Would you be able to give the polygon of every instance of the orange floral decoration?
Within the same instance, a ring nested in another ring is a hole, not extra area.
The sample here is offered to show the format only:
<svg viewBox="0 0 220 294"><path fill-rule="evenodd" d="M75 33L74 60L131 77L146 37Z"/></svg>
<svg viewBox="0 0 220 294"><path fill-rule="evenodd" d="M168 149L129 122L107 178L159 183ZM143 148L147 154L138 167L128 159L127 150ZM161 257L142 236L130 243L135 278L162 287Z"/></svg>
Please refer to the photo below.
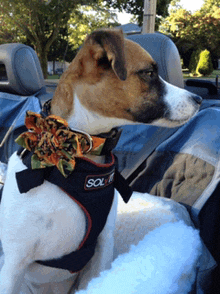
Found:
<svg viewBox="0 0 220 294"><path fill-rule="evenodd" d="M28 131L21 134L16 140L17 143L28 150L33 152L31 159L31 163L32 169L51 167L55 165L65 178L75 169L75 157L82 157L90 148L90 144L88 138L85 134L73 131L68 127L67 121L58 116L53 115L43 118L40 114L29 111L26 112L25 124L28 130ZM95 155L100 155L105 142L104 138L92 136L93 146L89 153Z"/></svg>

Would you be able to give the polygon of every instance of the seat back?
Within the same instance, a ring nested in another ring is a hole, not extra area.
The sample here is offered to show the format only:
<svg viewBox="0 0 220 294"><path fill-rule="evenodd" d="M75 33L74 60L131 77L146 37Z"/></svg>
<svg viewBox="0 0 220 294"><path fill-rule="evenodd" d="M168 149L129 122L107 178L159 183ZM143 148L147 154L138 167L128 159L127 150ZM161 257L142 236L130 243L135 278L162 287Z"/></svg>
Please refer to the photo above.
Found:
<svg viewBox="0 0 220 294"><path fill-rule="evenodd" d="M177 48L170 38L162 34L158 33L151 33L153 34L133 35L127 37L127 38L137 43L143 47L147 51L148 51L153 58L157 63L160 76L166 81L180 88L184 88L183 76L182 74L180 58L179 53Z"/></svg>
<svg viewBox="0 0 220 294"><path fill-rule="evenodd" d="M10 44L6 44L0 45L0 92L4 92L16 94L23 96L30 95L34 94L40 90L45 86L44 79L42 71L38 57L34 50L30 47L23 44L15 43Z"/></svg>
<svg viewBox="0 0 220 294"><path fill-rule="evenodd" d="M39 60L35 52L31 47L21 44L8 44L0 45L0 161L7 163L10 156L19 146L14 141L17 136L26 129L24 125L25 114L28 109L35 112L40 112L41 108L39 96L45 95L46 89L42 72Z"/></svg>

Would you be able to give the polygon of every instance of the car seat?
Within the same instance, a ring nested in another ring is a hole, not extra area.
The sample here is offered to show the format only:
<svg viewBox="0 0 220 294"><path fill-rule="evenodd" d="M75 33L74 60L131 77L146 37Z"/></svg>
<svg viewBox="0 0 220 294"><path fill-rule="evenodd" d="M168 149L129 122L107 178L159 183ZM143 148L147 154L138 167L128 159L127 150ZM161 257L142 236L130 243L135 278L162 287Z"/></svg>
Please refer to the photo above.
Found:
<svg viewBox="0 0 220 294"><path fill-rule="evenodd" d="M14 139L23 129L24 118L26 110L31 110L37 112L41 111L40 97L46 94L43 77L36 54L30 47L19 44L9 44L0 46L0 130L0 136L4 136L11 124L14 125L14 130L10 134L0 151L0 161L7 162L8 158L14 151L17 147L14 143ZM169 146L173 145L168 143L185 136L185 131L188 125L180 128L171 129L148 126L138 125L136 126L127 126L123 127L124 131L118 145L114 151L118 158L119 168L122 173L131 184L136 191L140 191L143 187L142 182L151 182L148 174L154 171L150 168L155 165L155 151L164 151L163 147L166 146L169 155ZM159 73L163 79L172 84L180 87L184 86L180 63L180 59L177 48L169 38L156 32L155 34L135 35L127 37L143 46L149 52L158 64ZM216 176L210 179L205 192L206 200L215 192L218 185L218 168L214 167L215 174ZM195 225L202 226L203 238L208 230L205 230L207 219L211 227L213 227L213 221L218 220L218 213L215 218L209 219L207 212L206 215L199 224L198 212L195 221ZM202 279L216 265L211 259L207 259L208 269L204 268L203 276L198 276L197 283L200 284ZM164 180L166 169L159 176L157 175L152 183L153 187ZM206 207L210 214L213 203L207 207L206 201L202 204L198 196L197 206L199 205L200 211ZM201 116L205 122L209 112L205 111ZM152 188L145 185L144 192L150 193ZM162 156L159 161L160 166L164 166ZM206 245L211 242L211 238L206 239ZM210 110L212 113L216 111L216 105L213 104L215 108ZM187 132L188 136L188 143L190 140L190 132ZM215 227L214 234L219 229ZM208 287L207 279L205 279L206 286ZM214 154L217 150L212 148ZM188 127L192 131L196 129ZM25 76L28 78L27 84ZM194 121L198 127L200 125ZM201 132L200 127L197 132ZM219 144L215 144L216 149ZM159 193L163 190L158 189ZM191 214L193 218L196 215ZM169 167L170 163L165 166ZM216 132L212 132L213 136ZM172 157L173 161L176 157Z"/></svg>
<svg viewBox="0 0 220 294"><path fill-rule="evenodd" d="M15 43L10 44L6 44L0 45L0 92L5 92L25 96L34 94L44 87L45 87L44 80L40 64L37 56L35 52L31 47L21 44Z"/></svg>
<svg viewBox="0 0 220 294"><path fill-rule="evenodd" d="M149 52L158 65L159 75L166 81L180 88L184 88L184 84L181 66L180 58L179 53L177 48L170 38L160 33L151 33L153 34L133 35L126 37L142 46L145 50Z"/></svg>
<svg viewBox="0 0 220 294"><path fill-rule="evenodd" d="M182 127L171 129L140 125L123 127L123 132L115 151L118 158L119 168L121 172L130 184L134 191L170 198L184 205L187 209L196 227L200 229L200 234L206 246L211 253L208 253L204 259L201 264L192 293L216 293L219 286L219 265L216 267L215 259L218 265L220 262L219 248L220 244L220 216L219 212L220 202L219 198L220 188L220 159L219 155L220 145L220 100L212 100L213 96L206 100L203 101L200 112L195 117ZM127 36L128 38L138 43L149 52L158 64L159 74L163 79L172 84L183 88L184 86L179 54L177 49L173 42L167 37L158 33L152 34ZM220 97L217 93L213 98ZM207 99L207 93L204 97Z"/></svg>
<svg viewBox="0 0 220 294"><path fill-rule="evenodd" d="M0 45L0 161L6 163L11 154L19 147L14 143L14 139L27 128L24 127L24 118L27 110L31 110L36 112L40 112L41 108L40 100L42 97L47 96L44 79L39 60L34 50L30 47L22 44L14 43L10 44L6 44Z"/></svg>

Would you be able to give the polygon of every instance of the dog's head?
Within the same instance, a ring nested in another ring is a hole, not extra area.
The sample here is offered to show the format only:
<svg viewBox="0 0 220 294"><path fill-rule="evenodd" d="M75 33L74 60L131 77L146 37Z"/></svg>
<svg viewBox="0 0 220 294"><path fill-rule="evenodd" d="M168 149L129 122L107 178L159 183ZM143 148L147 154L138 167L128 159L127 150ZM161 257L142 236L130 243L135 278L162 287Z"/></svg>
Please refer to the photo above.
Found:
<svg viewBox="0 0 220 294"><path fill-rule="evenodd" d="M158 66L149 54L139 45L129 40L124 39L122 31L106 29L97 31L88 36L83 46L67 70L63 75L58 86L52 101L52 113L59 115L69 121L71 126L75 123L76 119L74 117L80 118L76 111L81 112L81 121L88 120L84 124L84 130L94 132L100 131L97 126L102 124L104 128L133 123L141 123L164 126L173 127L180 125L188 121L198 110L201 103L201 98L189 92L171 85L162 80L158 75ZM96 127L95 118L99 121ZM88 117L92 114L93 119Z"/></svg>

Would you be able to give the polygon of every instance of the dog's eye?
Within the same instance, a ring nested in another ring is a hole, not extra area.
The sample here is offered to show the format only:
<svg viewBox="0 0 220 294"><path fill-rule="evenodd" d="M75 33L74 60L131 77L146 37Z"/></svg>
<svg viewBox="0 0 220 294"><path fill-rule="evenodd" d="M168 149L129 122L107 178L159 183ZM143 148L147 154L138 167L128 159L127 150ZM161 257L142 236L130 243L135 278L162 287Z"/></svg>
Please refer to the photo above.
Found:
<svg viewBox="0 0 220 294"><path fill-rule="evenodd" d="M154 72L153 71L149 71L145 73L147 76L153 77Z"/></svg>
<svg viewBox="0 0 220 294"><path fill-rule="evenodd" d="M147 78L148 77L152 78L154 74L154 71L152 70L140 70L139 72L138 70L138 75L142 78Z"/></svg>

